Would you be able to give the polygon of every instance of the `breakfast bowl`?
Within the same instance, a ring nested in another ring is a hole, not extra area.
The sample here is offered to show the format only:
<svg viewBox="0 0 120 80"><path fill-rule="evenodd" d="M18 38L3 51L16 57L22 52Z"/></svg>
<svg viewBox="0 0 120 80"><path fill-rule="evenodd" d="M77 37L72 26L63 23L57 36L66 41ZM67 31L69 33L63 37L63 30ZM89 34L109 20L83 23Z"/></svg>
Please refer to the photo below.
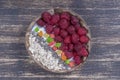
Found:
<svg viewBox="0 0 120 80"><path fill-rule="evenodd" d="M91 38L90 33L90 31L86 23L82 17L78 14L72 11L67 9L55 8L56 9L51 9L42 13L34 20L32 22L28 28L25 37L25 45L28 52L28 53L31 57L39 66L48 71L56 73L62 73L69 72L73 71L77 69L80 69L81 65L85 62L90 52L91 45L90 42Z"/></svg>

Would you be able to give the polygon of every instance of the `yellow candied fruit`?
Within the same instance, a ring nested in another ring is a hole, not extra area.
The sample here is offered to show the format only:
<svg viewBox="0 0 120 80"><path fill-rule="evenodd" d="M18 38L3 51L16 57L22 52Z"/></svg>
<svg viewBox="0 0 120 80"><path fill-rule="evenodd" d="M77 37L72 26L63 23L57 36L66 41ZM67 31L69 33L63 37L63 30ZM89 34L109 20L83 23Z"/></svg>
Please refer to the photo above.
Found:
<svg viewBox="0 0 120 80"><path fill-rule="evenodd" d="M49 36L49 34L46 33L42 35L45 37L46 38L50 37Z"/></svg>
<svg viewBox="0 0 120 80"><path fill-rule="evenodd" d="M38 34L41 38L43 36L43 32L41 31L39 31Z"/></svg>
<svg viewBox="0 0 120 80"><path fill-rule="evenodd" d="M61 50L57 50L56 52L57 54L61 54L63 52Z"/></svg>

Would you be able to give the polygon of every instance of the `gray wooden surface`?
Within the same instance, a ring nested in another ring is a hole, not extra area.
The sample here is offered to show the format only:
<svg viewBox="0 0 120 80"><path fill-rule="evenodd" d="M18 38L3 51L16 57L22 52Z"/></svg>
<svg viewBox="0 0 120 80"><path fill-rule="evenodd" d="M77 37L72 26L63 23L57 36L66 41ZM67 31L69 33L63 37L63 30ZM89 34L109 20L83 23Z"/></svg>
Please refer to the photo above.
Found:
<svg viewBox="0 0 120 80"><path fill-rule="evenodd" d="M120 80L120 0L0 0L0 80L63 80L113 80ZM91 31L92 37L92 49L89 57L86 62L82 67L81 70L77 70L73 72L64 74L56 74L48 72L44 70L34 63L30 58L25 48L24 42L24 38L26 30L29 25L41 12L55 7L58 7L67 8L74 11L79 14L84 18L88 25Z"/></svg>

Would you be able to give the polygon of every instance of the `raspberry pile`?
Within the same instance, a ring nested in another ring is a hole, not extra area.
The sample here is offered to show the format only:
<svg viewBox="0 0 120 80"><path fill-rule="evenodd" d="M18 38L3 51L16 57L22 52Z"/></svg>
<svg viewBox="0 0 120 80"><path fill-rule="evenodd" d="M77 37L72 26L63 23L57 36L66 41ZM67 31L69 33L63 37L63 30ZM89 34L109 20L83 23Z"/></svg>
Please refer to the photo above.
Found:
<svg viewBox="0 0 120 80"><path fill-rule="evenodd" d="M80 23L80 19L77 17L66 11L66 12L57 13L51 14L48 12L43 12L41 16L41 18L39 18L36 22L39 26L43 27L48 35L50 35L46 40L49 44L47 45L52 46L52 49L57 53L61 53L59 54L62 60L71 67L77 66L78 65L83 62L83 58L88 56L89 52L88 51L88 45L87 45L89 41L89 37L87 36L88 32L88 30ZM38 35L41 36L44 34L41 32L39 32ZM37 32L37 29L36 30Z"/></svg>

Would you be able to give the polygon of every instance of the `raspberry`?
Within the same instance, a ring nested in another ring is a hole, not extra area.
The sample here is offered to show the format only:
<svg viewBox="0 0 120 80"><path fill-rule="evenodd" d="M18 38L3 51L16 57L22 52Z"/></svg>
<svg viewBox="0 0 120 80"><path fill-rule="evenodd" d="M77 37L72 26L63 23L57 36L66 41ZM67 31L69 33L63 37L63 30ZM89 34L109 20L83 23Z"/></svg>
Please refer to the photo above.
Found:
<svg viewBox="0 0 120 80"><path fill-rule="evenodd" d="M88 43L89 39L87 36L81 36L80 38L80 42L83 43Z"/></svg>
<svg viewBox="0 0 120 80"><path fill-rule="evenodd" d="M41 19L40 19L36 22L39 26L43 27L45 24L45 22Z"/></svg>
<svg viewBox="0 0 120 80"><path fill-rule="evenodd" d="M88 52L86 48L84 47L83 46L80 50L80 55L86 57L84 56L88 56Z"/></svg>
<svg viewBox="0 0 120 80"><path fill-rule="evenodd" d="M79 53L80 49L77 53L77 55L81 57L82 56L80 52Z"/></svg>
<svg viewBox="0 0 120 80"><path fill-rule="evenodd" d="M75 56L74 59L76 64L79 65L82 61L79 56Z"/></svg>
<svg viewBox="0 0 120 80"><path fill-rule="evenodd" d="M59 22L54 25L57 27L59 27Z"/></svg>
<svg viewBox="0 0 120 80"><path fill-rule="evenodd" d="M60 33L60 28L56 27L53 29L54 34L57 35Z"/></svg>
<svg viewBox="0 0 120 80"><path fill-rule="evenodd" d="M66 44L62 44L60 48L60 49L64 51L68 50L68 46Z"/></svg>
<svg viewBox="0 0 120 80"><path fill-rule="evenodd" d="M87 34L87 30L85 28L81 27L78 29L78 33L81 37L81 35L86 35Z"/></svg>
<svg viewBox="0 0 120 80"><path fill-rule="evenodd" d="M65 30L61 30L60 33L60 34L64 39L68 34L69 33Z"/></svg>
<svg viewBox="0 0 120 80"><path fill-rule="evenodd" d="M66 38L65 36L64 43L71 43L71 38L72 37L68 36Z"/></svg>
<svg viewBox="0 0 120 80"><path fill-rule="evenodd" d="M72 25L70 26L69 26L67 30L69 33L70 34L71 34L75 33L75 29Z"/></svg>
<svg viewBox="0 0 120 80"><path fill-rule="evenodd" d="M53 25L57 23L60 19L60 18L59 14L54 14L51 19L51 24Z"/></svg>
<svg viewBox="0 0 120 80"><path fill-rule="evenodd" d="M55 41L60 42L64 41L63 40L61 36L56 36L55 39Z"/></svg>
<svg viewBox="0 0 120 80"><path fill-rule="evenodd" d="M48 23L50 23L51 15L49 12L43 12L42 15L43 20Z"/></svg>
<svg viewBox="0 0 120 80"><path fill-rule="evenodd" d="M65 51L65 54L68 59L72 58L73 57L73 53L71 52Z"/></svg>
<svg viewBox="0 0 120 80"><path fill-rule="evenodd" d="M78 23L79 23L79 19L75 16L71 16L71 23L74 25Z"/></svg>
<svg viewBox="0 0 120 80"><path fill-rule="evenodd" d="M52 31L53 29L53 26L51 25L46 25L46 31L49 35Z"/></svg>
<svg viewBox="0 0 120 80"><path fill-rule="evenodd" d="M69 22L65 19L61 19L59 22L59 26L63 29L65 29L69 26Z"/></svg>
<svg viewBox="0 0 120 80"><path fill-rule="evenodd" d="M69 44L68 47L70 51L73 50L73 46L75 46L73 44Z"/></svg>
<svg viewBox="0 0 120 80"><path fill-rule="evenodd" d="M73 35L72 33L72 38L71 39L73 43L77 43L79 41L79 37L75 32Z"/></svg>
<svg viewBox="0 0 120 80"><path fill-rule="evenodd" d="M77 32L78 30L78 29L82 26L78 23L74 26L76 30Z"/></svg>
<svg viewBox="0 0 120 80"><path fill-rule="evenodd" d="M73 54L74 57L78 56L77 52L74 51Z"/></svg>
<svg viewBox="0 0 120 80"><path fill-rule="evenodd" d="M64 12L62 13L61 14L61 19L71 20L70 19L70 13L68 12Z"/></svg>
<svg viewBox="0 0 120 80"><path fill-rule="evenodd" d="M79 52L82 47L82 44L81 43L77 43L79 44L74 45L74 50L77 52Z"/></svg>

